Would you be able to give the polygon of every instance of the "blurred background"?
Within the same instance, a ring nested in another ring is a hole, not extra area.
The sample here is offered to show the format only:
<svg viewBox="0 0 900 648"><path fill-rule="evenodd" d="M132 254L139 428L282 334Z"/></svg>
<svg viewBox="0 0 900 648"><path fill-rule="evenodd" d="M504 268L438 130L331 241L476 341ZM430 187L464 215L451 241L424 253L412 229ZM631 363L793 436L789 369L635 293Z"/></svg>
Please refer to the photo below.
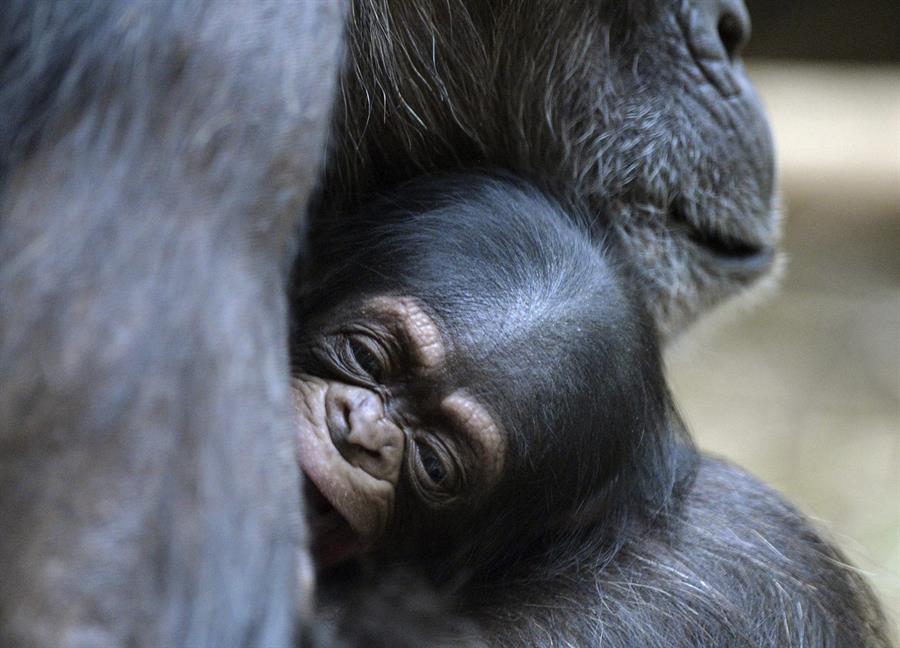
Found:
<svg viewBox="0 0 900 648"><path fill-rule="evenodd" d="M753 39L746 53L748 67L767 106L779 152L787 266L779 291L736 318L717 318L676 346L667 360L677 400L700 446L735 461L784 493L831 535L875 586L900 638L900 3L895 0L747 0L753 19Z"/></svg>

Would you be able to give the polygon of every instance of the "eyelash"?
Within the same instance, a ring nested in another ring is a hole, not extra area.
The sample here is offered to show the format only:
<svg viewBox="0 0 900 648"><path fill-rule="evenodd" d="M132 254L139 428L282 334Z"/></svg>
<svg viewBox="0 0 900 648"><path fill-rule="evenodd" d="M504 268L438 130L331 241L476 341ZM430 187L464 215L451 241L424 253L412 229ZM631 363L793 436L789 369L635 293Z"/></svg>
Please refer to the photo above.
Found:
<svg viewBox="0 0 900 648"><path fill-rule="evenodd" d="M413 443L415 450L415 456L413 462L413 470L419 490L425 498L436 503L444 503L454 498L459 492L462 486L463 476L453 458L452 453L446 450L442 451L437 445L438 441L426 441L422 439L414 439ZM435 461L444 475L440 481L435 480L430 473L428 465Z"/></svg>
<svg viewBox="0 0 900 648"><path fill-rule="evenodd" d="M380 382L384 371L384 366L379 356L379 352L372 349L370 343L363 342L360 335L349 335L346 339L346 354L352 369L363 377L370 378L377 382Z"/></svg>
<svg viewBox="0 0 900 648"><path fill-rule="evenodd" d="M390 365L388 353L374 335L358 332L337 332L329 336L325 344L321 347L323 358L337 379L368 387L381 386Z"/></svg>
<svg viewBox="0 0 900 648"><path fill-rule="evenodd" d="M447 468L444 465L438 452L428 445L421 442L416 442L419 462L423 472L434 485L439 486L446 480L449 475ZM441 476L437 477L433 475L433 471L437 471Z"/></svg>

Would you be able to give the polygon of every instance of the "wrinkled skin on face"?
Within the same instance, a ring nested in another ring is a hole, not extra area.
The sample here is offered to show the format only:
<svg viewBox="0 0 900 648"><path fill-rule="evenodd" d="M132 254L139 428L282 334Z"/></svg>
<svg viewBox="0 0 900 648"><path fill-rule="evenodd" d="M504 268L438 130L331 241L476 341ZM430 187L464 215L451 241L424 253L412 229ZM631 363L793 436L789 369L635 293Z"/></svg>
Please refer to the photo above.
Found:
<svg viewBox="0 0 900 648"><path fill-rule="evenodd" d="M335 152L331 159L322 219L331 220L368 194L422 173L476 165L505 167L533 181L564 201L574 202L602 226L612 226L629 253L659 332L672 338L705 311L757 284L778 265L775 250L779 237L774 188L773 150L765 115L741 65L740 52L750 33L749 17L741 0L678 0L531 2L512 0L418 3L371 0L353 4L349 34L352 64L345 69Z"/></svg>
<svg viewBox="0 0 900 648"><path fill-rule="evenodd" d="M326 568L368 548L375 547L394 523L399 490L430 509L441 509L464 500L469 502L486 493L503 468L504 437L500 427L485 407L459 387L445 381L446 346L437 324L413 298L376 296L353 308L338 308L336 315L327 315L302 346L302 373L294 380L298 461L310 487L313 550L320 568Z"/></svg>

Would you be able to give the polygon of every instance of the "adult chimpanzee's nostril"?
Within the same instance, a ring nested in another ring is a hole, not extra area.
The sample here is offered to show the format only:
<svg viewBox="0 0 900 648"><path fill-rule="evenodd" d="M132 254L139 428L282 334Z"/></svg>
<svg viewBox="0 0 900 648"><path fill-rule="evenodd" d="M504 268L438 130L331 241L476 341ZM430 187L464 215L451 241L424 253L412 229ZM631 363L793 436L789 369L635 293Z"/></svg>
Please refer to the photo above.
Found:
<svg viewBox="0 0 900 648"><path fill-rule="evenodd" d="M749 39L751 29L749 14L743 0L683 0L684 4L681 15L690 43L698 57L708 61L719 59L723 61L733 61L738 57Z"/></svg>
<svg viewBox="0 0 900 648"><path fill-rule="evenodd" d="M750 18L743 0L682 0L679 18L691 55L710 83L716 87L723 97L731 97L740 93L741 87L738 77L740 69L735 63L749 38L750 32Z"/></svg>
<svg viewBox="0 0 900 648"><path fill-rule="evenodd" d="M733 61L738 57L749 39L751 29L749 14L743 0L700 0L698 3L701 13L705 14L703 21L707 25L706 29L711 32L715 30L724 56Z"/></svg>
<svg viewBox="0 0 900 648"><path fill-rule="evenodd" d="M749 40L750 32L750 26L749 17L742 3L734 3L726 2L722 5L739 4L743 12L734 12L726 8L720 16L717 25L718 36L729 59L733 61L738 57Z"/></svg>

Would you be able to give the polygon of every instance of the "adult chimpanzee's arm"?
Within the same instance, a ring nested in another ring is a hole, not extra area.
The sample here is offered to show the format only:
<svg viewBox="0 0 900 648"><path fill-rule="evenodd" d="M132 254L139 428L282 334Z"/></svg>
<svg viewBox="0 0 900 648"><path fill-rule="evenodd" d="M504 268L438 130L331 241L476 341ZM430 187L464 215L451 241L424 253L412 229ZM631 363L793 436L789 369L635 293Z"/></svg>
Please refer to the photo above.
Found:
<svg viewBox="0 0 900 648"><path fill-rule="evenodd" d="M0 501L0 644L97 647L102 645L203 646L286 645L302 594L298 583L299 519L296 469L289 431L286 309L282 297L295 229L320 162L339 57L342 14L339 2L217 1L53 2L10 0L0 8Z"/></svg>

